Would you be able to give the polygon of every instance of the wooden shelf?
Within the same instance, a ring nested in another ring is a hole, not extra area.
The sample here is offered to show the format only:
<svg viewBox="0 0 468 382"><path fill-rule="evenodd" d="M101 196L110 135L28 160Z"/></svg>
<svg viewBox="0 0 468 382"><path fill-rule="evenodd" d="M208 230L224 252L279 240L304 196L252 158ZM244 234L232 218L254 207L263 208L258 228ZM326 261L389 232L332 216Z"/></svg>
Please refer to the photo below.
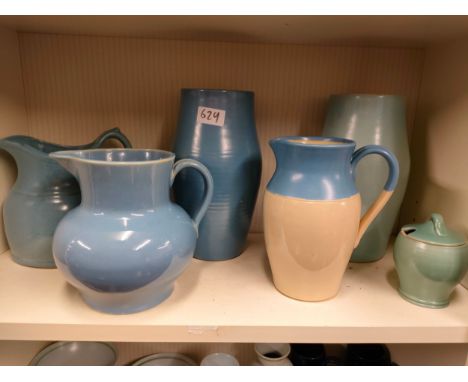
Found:
<svg viewBox="0 0 468 382"><path fill-rule="evenodd" d="M314 15L292 16L242 16L238 15L210 16L180 16L157 15L135 16L79 16L75 15L61 16L19 15L15 16L0 16L0 26L21 32L105 36L122 36L164 39L258 43L304 44L355 45L423 47L436 43L448 42L468 36L467 16L376 16L372 15L358 16L322 16Z"/></svg>
<svg viewBox="0 0 468 382"><path fill-rule="evenodd" d="M332 300L316 303L299 302L286 297L277 291L273 285L261 234L254 234L249 237L249 247L239 258L223 262L206 262L195 260L177 282L173 295L162 304L148 311L126 316L113 316L93 311L81 299L76 290L67 284L57 270L46 270L23 267L13 262L8 252L0 255L0 340L92 340L134 342L262 342L266 341L336 343L371 342L394 343L468 343L468 291L461 286L457 287L449 307L439 310L423 308L404 301L397 293L398 280L394 268L390 248L383 261L367 264L351 264L346 272L339 295Z"/></svg>

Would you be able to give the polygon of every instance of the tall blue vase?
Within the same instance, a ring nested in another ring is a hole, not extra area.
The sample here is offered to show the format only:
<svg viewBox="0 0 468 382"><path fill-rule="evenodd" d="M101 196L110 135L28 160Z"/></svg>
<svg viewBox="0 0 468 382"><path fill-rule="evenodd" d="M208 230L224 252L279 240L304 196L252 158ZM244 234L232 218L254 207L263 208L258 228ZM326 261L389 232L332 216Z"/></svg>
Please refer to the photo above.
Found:
<svg viewBox="0 0 468 382"><path fill-rule="evenodd" d="M177 159L189 158L198 160L208 168L214 180L214 195L207 212L199 227L199 237L195 253L196 258L204 260L224 260L236 257L244 251L257 196L261 173L261 156L255 124L254 111L254 93L246 91L211 90L203 89L182 89L179 121L174 150ZM198 206L203 195L204 185L203 178L196 172L182 171L174 183L174 194L177 202L191 214Z"/></svg>

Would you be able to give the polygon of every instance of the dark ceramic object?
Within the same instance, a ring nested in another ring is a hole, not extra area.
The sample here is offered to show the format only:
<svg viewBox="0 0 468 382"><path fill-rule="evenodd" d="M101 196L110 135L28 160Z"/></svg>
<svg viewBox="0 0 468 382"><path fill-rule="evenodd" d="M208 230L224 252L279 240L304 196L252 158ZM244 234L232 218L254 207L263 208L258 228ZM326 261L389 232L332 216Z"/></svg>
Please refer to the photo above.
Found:
<svg viewBox="0 0 468 382"><path fill-rule="evenodd" d="M320 344L291 344L291 350L290 359L294 366L323 366L327 364L327 360L326 353L324 345Z"/></svg>
<svg viewBox="0 0 468 382"><path fill-rule="evenodd" d="M392 366L391 356L389 350L385 345L381 344L348 344L346 352L346 366Z"/></svg>

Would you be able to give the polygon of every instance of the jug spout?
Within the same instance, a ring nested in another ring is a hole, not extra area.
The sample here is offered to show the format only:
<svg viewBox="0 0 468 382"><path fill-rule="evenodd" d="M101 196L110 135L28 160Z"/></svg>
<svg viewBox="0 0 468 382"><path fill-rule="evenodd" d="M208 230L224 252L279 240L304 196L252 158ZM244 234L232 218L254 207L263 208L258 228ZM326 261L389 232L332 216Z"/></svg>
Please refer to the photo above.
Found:
<svg viewBox="0 0 468 382"><path fill-rule="evenodd" d="M74 154L77 151L69 151L71 152L63 151L57 151L59 152L54 152L49 154L49 157L53 159L65 169L75 177L78 178L78 173L77 168L74 162L76 160L80 157Z"/></svg>
<svg viewBox="0 0 468 382"><path fill-rule="evenodd" d="M14 137L9 137L1 139L0 140L0 149L5 151L11 155L17 163L21 153L28 150L29 149L27 144L22 143L19 136L12 136Z"/></svg>

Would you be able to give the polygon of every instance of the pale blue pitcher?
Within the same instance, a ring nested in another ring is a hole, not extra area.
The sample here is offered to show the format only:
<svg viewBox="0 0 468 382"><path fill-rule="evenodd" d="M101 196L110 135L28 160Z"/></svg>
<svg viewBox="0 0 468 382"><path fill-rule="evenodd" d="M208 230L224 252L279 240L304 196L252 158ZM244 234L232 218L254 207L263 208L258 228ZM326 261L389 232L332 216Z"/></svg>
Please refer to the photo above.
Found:
<svg viewBox="0 0 468 382"><path fill-rule="evenodd" d="M55 161L49 157L49 153L57 151L95 148L101 146L107 139L116 139L121 142L124 147L131 147L131 143L117 127L104 132L94 141L88 144L80 146L63 146L38 140L32 137L19 135L7 137L0 140L0 148L8 152L15 160L18 170L18 176L14 185L4 203L3 214L6 235L13 260L22 265L41 268L54 268L55 264L52 255L52 238L57 225L66 213L79 204L81 199L80 190L75 178Z"/></svg>

